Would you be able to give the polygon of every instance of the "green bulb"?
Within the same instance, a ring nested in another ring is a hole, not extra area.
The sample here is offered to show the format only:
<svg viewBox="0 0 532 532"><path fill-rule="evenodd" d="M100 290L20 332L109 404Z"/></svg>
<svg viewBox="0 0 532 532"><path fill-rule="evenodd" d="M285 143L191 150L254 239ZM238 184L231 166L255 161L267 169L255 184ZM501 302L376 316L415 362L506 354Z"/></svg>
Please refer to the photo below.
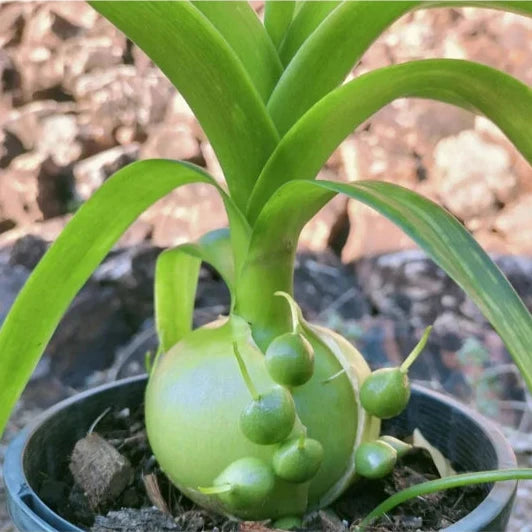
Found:
<svg viewBox="0 0 532 532"><path fill-rule="evenodd" d="M288 517L283 517L276 520L271 524L274 529L289 530L300 528L302 527L302 518L295 516L286 516Z"/></svg>
<svg viewBox="0 0 532 532"><path fill-rule="evenodd" d="M248 457L237 460L229 465L214 481L214 488L210 491L216 494L227 507L230 511L242 509L248 510L254 507L260 506L263 501L273 490L275 482L275 477L272 468L261 460L253 457ZM216 493L216 488L222 489ZM208 489L202 491L208 494Z"/></svg>
<svg viewBox="0 0 532 532"><path fill-rule="evenodd" d="M321 465L323 458L323 447L317 440L302 437L290 440L282 444L273 456L273 467L277 476L290 482L299 483L305 482L314 477Z"/></svg>
<svg viewBox="0 0 532 532"><path fill-rule="evenodd" d="M240 427L245 436L251 441L255 443L265 445L277 443L283 440L289 435L293 428L296 416L296 408L292 397L288 390L279 386L273 389L268 393L260 395L249 404L242 412L240 416Z"/></svg>
<svg viewBox="0 0 532 532"><path fill-rule="evenodd" d="M363 407L369 414L382 419L386 419L399 415L406 407L410 397L410 389L409 380L407 374L398 368L383 368L375 371L365 379L360 391L360 400Z"/></svg>
<svg viewBox="0 0 532 532"><path fill-rule="evenodd" d="M392 446L382 441L362 443L355 452L355 461L356 473L364 477L372 479L382 478L390 473L393 469L397 460L397 452Z"/></svg>
<svg viewBox="0 0 532 532"><path fill-rule="evenodd" d="M265 355L265 361L267 369L271 376L277 383L289 386L298 386L303 384L309 380L312 376L314 367L314 352L310 342L299 333L286 333L274 339L267 348Z"/></svg>

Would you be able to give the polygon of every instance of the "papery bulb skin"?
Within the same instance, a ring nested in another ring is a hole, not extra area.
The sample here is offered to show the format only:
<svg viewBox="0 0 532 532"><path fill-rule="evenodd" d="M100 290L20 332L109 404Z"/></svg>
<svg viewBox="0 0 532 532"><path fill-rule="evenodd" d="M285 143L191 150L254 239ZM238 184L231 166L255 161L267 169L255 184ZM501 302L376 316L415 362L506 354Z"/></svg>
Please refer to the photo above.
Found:
<svg viewBox="0 0 532 532"><path fill-rule="evenodd" d="M392 436L384 435L379 437L378 441L382 441L394 448L397 453L397 457L400 458L408 453L413 449L413 445L407 443Z"/></svg>
<svg viewBox="0 0 532 532"><path fill-rule="evenodd" d="M370 415L375 416L381 419L388 419L399 415L407 406L410 396L410 387L408 375L397 368L383 368L375 371L365 380L360 391L360 399L363 407Z"/></svg>
<svg viewBox="0 0 532 532"><path fill-rule="evenodd" d="M280 384L292 387L299 386L305 383L312 377L314 364L314 352L311 344L301 333L286 333L275 338L268 347L265 354L265 360L268 371L274 380Z"/></svg>
<svg viewBox="0 0 532 532"><path fill-rule="evenodd" d="M255 343L246 322L235 315L194 330L160 358L151 372L145 398L146 429L151 447L162 469L170 479L185 495L206 508L242 519L260 520L302 515L305 511L328 504L347 488L355 475L354 454L360 443L378 438L380 425L378 419L370 417L360 406L358 389L370 371L362 356L346 340L326 329L309 325L303 331L314 351L314 367L312 377L305 383L290 390L280 385L269 374L264 355ZM277 390L280 397L289 394L291 401L280 400L276 404L293 404L295 411L294 422L287 416L290 431L283 440L274 444L261 444L250 440L242 429L241 415L254 400L244 379L233 349L235 343L259 397ZM237 506L224 495L206 495L197 488L211 486L230 465L244 458L258 459L274 471L274 487L258 505ZM318 442L324 450L321 464L311 480L298 483L290 482L275 474L273 464L275 452L286 442L303 436Z"/></svg>

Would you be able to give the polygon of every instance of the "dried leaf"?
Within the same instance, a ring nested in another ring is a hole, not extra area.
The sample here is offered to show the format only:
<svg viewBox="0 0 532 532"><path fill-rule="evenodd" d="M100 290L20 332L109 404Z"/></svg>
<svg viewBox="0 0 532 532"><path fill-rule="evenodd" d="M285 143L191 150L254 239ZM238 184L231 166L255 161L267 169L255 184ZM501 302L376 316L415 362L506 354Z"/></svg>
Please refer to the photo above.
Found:
<svg viewBox="0 0 532 532"><path fill-rule="evenodd" d="M151 473L151 474L142 475L142 479L150 502L162 512L167 515L171 515L165 500L160 491L159 485L155 474Z"/></svg>
<svg viewBox="0 0 532 532"><path fill-rule="evenodd" d="M428 442L419 429L416 428L413 433L413 443L414 447L422 448L428 451L441 477L444 478L450 476L456 475L455 471L452 467L450 461L435 447Z"/></svg>

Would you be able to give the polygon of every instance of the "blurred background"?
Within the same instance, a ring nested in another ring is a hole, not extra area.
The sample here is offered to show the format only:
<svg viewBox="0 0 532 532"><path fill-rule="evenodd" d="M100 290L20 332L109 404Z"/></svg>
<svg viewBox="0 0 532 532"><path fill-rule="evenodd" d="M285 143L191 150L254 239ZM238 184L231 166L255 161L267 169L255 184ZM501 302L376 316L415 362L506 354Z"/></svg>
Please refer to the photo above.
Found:
<svg viewBox="0 0 532 532"><path fill-rule="evenodd" d="M206 168L220 181L224 179L211 147L185 101L143 53L89 7L80 2L9 2L0 4L0 323L35 264L75 211L112 173L134 160L157 157L187 160ZM374 368L395 363L409 352L426 326L434 323L434 332L426 352L414 366L412 376L435 389L451 393L504 425L523 465L532 465L532 420L529 397L501 341L464 293L395 227L366 207L337 197L304 230L296 275L296 296L308 318L333 327L357 344ZM497 128L486 119L448 105L421 100L399 100L383 109L347 138L321 171L321 177L338 180L379 179L401 184L431 198L448 208L493 256L531 310L532 306L532 169ZM183 243L226 223L221 203L209 186L191 185L171 194L141 216L79 294L54 337L18 407L0 447L0 457L14 433L42 409L89 386L142 372L144 355L156 347L152 316L153 264L161 248ZM532 83L532 20L491 10L446 8L416 12L399 20L372 46L352 75L390 64L423 58L442 57L475 60L500 69L527 83ZM197 295L196 325L207 322L227 310L227 292L217 275L204 267ZM511 530L532 530L532 487L522 482ZM0 486L0 531L12 530L5 513ZM260 14L263 4L253 3Z"/></svg>

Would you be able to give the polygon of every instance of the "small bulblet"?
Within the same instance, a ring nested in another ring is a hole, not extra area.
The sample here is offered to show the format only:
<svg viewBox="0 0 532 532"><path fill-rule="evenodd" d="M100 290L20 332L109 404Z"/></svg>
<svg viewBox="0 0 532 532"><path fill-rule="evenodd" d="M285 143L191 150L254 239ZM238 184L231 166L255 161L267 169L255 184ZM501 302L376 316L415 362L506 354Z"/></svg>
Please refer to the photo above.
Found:
<svg viewBox="0 0 532 532"><path fill-rule="evenodd" d="M243 508L249 509L260 505L271 492L274 488L275 482L274 474L271 467L261 460L253 457L247 457L238 460L230 464L214 481L214 486L223 489L217 495L229 510L236 511Z"/></svg>
<svg viewBox="0 0 532 532"><path fill-rule="evenodd" d="M293 428L296 416L296 411L294 402L288 390L278 385L270 391L260 395L249 403L242 412L240 416L240 427L245 436L251 441L258 444L265 445L277 443L283 440L289 435Z"/></svg>
<svg viewBox="0 0 532 532"><path fill-rule="evenodd" d="M314 365L314 352L310 343L302 334L296 333L286 333L274 339L267 348L265 355L266 366L272 378L280 384L293 387L302 385L312 377Z"/></svg>
<svg viewBox="0 0 532 532"><path fill-rule="evenodd" d="M408 376L398 368L383 368L373 372L364 382L360 391L360 398L363 408L370 414L382 419L386 419L399 415L406 407L410 397L410 388Z"/></svg>
<svg viewBox="0 0 532 532"><path fill-rule="evenodd" d="M323 460L323 447L317 440L309 438L302 437L292 439L282 444L273 456L273 467L276 475L290 482L300 483L308 481L315 476L321 465Z"/></svg>

